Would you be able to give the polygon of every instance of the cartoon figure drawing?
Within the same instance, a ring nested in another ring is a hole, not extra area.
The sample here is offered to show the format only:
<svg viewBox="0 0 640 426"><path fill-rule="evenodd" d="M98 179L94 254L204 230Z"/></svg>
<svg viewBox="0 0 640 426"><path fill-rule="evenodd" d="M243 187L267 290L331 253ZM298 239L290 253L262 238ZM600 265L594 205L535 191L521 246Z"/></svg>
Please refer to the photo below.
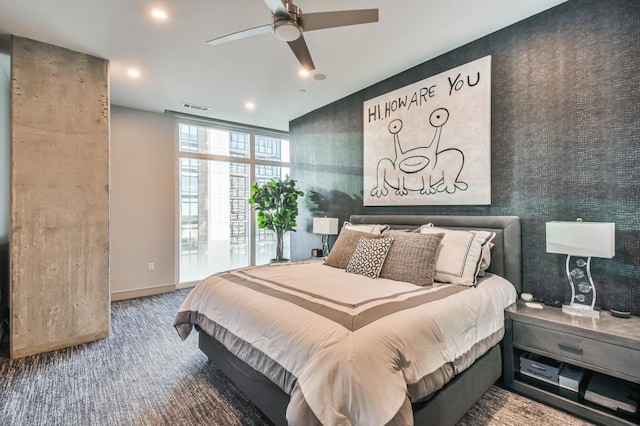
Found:
<svg viewBox="0 0 640 426"><path fill-rule="evenodd" d="M432 112L429 118L430 125L436 129L433 138L426 146L413 148L406 151L402 150L399 139L399 134L403 125L402 121L398 119L391 121L388 126L389 132L394 136L395 159L383 158L377 163L377 178L376 185L371 191L371 195L379 198L388 195L387 185L395 190L395 194L401 196L406 195L411 191L420 191L420 194L429 195L444 192L451 194L458 190L464 191L468 188L468 184L458 179L464 165L464 155L461 150L453 148L438 151L442 128L449 118L449 111L444 108L438 108Z"/></svg>

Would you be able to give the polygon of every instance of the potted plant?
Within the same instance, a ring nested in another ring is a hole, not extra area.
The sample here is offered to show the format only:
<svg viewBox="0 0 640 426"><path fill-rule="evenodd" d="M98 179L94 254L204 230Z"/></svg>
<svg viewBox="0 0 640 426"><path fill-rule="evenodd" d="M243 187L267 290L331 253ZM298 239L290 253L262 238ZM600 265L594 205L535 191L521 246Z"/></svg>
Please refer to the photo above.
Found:
<svg viewBox="0 0 640 426"><path fill-rule="evenodd" d="M262 185L254 184L251 188L251 196L248 203L257 211L257 220L259 229L272 229L276 234L277 241L275 262L284 261L283 254L283 240L284 232L291 231L295 231L298 209L297 198L304 195L304 192L296 188L296 181L287 175L284 180L274 179Z"/></svg>

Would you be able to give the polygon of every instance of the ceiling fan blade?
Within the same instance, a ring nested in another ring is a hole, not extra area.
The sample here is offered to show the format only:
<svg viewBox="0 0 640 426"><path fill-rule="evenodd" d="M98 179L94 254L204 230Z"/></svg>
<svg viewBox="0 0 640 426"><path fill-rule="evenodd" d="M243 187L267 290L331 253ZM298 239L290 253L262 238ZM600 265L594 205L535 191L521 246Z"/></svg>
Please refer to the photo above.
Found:
<svg viewBox="0 0 640 426"><path fill-rule="evenodd" d="M378 9L363 9L361 10L333 11L331 12L304 13L301 17L301 25L304 31L309 31L336 27L378 22Z"/></svg>
<svg viewBox="0 0 640 426"><path fill-rule="evenodd" d="M303 36L300 36L299 38L293 41L287 42L300 63L303 69L310 71L314 71L315 67L309 51Z"/></svg>
<svg viewBox="0 0 640 426"><path fill-rule="evenodd" d="M272 27L271 23L266 25L249 29L230 34L207 41L207 44L212 45L216 45L249 37L263 34L272 32Z"/></svg>
<svg viewBox="0 0 640 426"><path fill-rule="evenodd" d="M266 5L272 13L274 15L281 15L290 16L290 14L284 4L283 1L279 0L264 0Z"/></svg>

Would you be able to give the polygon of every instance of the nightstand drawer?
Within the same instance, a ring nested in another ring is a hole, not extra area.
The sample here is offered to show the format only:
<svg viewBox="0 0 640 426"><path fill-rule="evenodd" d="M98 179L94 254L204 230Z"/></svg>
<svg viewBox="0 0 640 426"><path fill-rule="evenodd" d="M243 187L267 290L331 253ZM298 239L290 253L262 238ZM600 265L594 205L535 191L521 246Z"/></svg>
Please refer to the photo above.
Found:
<svg viewBox="0 0 640 426"><path fill-rule="evenodd" d="M574 335L514 321L513 326L513 345L523 346L527 348L537 349L551 355L557 355L570 360L576 360L589 365L621 374L640 382L640 351L629 348Z"/></svg>

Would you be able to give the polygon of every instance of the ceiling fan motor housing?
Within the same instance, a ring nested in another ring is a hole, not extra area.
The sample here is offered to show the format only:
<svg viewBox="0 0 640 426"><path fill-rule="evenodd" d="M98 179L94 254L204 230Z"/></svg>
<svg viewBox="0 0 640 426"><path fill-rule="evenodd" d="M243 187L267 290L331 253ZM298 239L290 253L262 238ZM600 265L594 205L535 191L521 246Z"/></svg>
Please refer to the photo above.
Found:
<svg viewBox="0 0 640 426"><path fill-rule="evenodd" d="M277 39L287 42L290 42L298 39L302 34L302 28L299 21L301 10L292 3L286 2L284 4L290 15L273 15L272 21L273 33Z"/></svg>

